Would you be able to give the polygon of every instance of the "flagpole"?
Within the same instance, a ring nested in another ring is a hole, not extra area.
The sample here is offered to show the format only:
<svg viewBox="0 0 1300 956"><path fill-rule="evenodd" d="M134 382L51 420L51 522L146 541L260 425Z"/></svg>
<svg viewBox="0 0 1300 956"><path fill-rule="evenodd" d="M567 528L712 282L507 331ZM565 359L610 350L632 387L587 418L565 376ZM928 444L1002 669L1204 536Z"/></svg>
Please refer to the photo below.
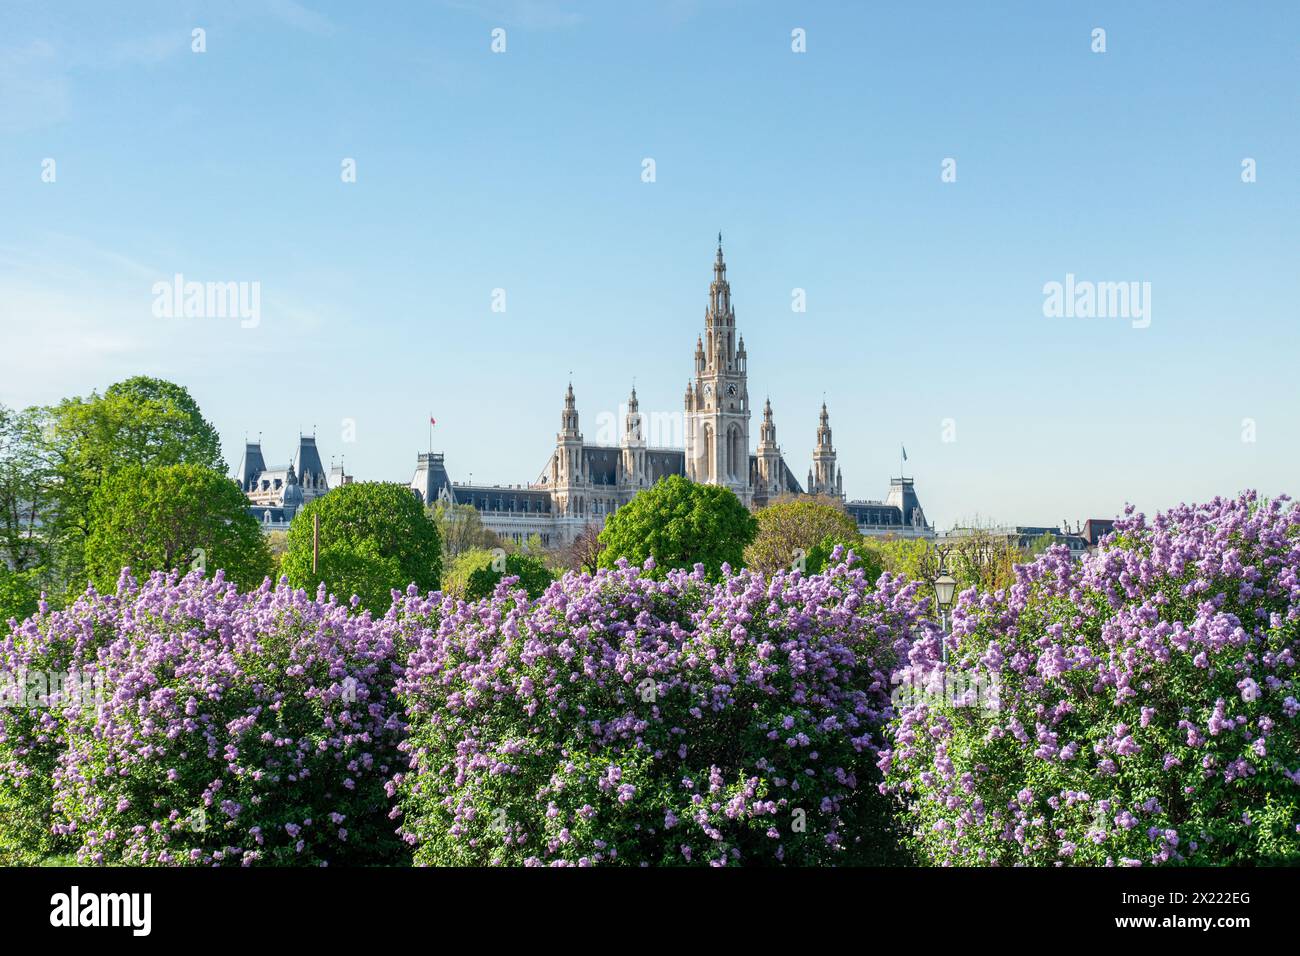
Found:
<svg viewBox="0 0 1300 956"><path fill-rule="evenodd" d="M430 411L428 421L428 432L429 436L428 441L428 453L432 453L432 426L433 418L432 413Z"/></svg>

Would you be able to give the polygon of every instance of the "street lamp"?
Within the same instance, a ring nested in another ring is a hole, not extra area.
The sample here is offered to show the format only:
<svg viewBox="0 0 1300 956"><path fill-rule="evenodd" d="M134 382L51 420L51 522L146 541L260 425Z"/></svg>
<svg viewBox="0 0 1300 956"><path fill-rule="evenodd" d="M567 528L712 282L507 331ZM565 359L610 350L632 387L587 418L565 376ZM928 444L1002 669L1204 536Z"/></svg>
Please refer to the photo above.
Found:
<svg viewBox="0 0 1300 956"><path fill-rule="evenodd" d="M955 579L945 572L933 581L937 599L940 606L945 609L951 605L953 599L956 583Z"/></svg>
<svg viewBox="0 0 1300 956"><path fill-rule="evenodd" d="M946 668L947 662L947 646L948 624L947 611L952 602L957 581L942 568L942 573L934 580L933 584L940 609L943 636L941 640L942 660Z"/></svg>

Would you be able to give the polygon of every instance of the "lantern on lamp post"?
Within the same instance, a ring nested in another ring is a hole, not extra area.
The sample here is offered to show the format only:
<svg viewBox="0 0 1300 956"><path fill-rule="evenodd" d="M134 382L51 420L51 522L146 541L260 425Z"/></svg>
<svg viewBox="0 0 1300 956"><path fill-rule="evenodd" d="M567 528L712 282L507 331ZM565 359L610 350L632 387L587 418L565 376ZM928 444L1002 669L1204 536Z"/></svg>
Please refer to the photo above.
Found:
<svg viewBox="0 0 1300 956"><path fill-rule="evenodd" d="M947 638L949 630L948 619L948 609L952 602L957 581L941 567L941 574L934 580L933 584L941 615L942 635L941 644L943 665L947 665Z"/></svg>

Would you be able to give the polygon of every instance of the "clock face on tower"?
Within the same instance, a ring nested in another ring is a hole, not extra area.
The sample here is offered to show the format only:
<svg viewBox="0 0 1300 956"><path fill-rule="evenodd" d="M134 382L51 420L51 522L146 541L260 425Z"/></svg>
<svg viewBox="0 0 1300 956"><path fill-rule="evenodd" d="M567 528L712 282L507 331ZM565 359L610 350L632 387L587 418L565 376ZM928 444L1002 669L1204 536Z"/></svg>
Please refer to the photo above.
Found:
<svg viewBox="0 0 1300 956"><path fill-rule="evenodd" d="M728 385L727 390L728 396L735 397L737 393L737 386L734 382Z"/></svg>
<svg viewBox="0 0 1300 956"><path fill-rule="evenodd" d="M704 393L707 397L712 395L712 388L711 384L706 384L704 387Z"/></svg>

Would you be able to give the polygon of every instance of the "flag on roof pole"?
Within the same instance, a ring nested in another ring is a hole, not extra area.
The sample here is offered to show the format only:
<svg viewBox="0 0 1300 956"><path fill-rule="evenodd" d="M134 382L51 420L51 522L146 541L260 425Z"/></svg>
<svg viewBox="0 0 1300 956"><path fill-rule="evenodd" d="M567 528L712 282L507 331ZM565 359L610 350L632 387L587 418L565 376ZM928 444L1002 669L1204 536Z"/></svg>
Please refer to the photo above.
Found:
<svg viewBox="0 0 1300 956"><path fill-rule="evenodd" d="M902 452L902 457L905 462L908 457L904 446L900 445Z"/></svg>

